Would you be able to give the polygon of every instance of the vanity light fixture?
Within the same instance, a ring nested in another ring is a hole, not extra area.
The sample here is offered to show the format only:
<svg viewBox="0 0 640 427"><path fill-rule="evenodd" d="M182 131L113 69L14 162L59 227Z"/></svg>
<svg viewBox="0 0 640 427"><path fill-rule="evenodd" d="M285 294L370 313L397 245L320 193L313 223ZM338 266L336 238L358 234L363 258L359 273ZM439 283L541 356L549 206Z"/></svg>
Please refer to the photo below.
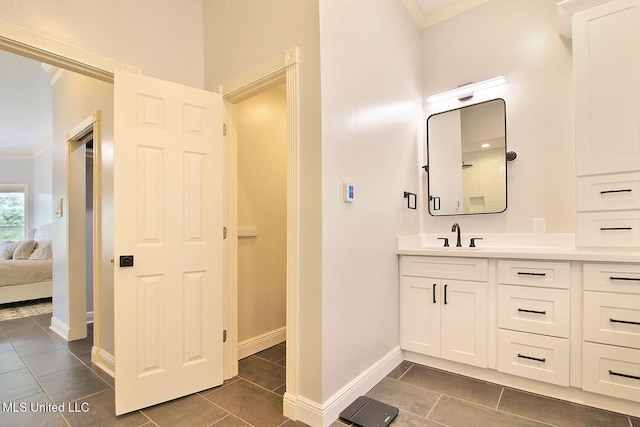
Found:
<svg viewBox="0 0 640 427"><path fill-rule="evenodd" d="M468 99L474 96L474 92L506 83L506 78L502 75L497 77L496 77L479 82L466 84L455 89L432 95L426 98L428 103L438 102L450 98L456 97L460 100Z"/></svg>

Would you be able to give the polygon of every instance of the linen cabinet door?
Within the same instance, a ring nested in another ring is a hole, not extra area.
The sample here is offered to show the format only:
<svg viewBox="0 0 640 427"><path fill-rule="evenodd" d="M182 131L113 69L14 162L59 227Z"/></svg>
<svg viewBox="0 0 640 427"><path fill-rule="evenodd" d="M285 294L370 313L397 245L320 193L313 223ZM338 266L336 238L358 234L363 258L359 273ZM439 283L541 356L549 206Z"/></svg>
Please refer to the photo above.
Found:
<svg viewBox="0 0 640 427"><path fill-rule="evenodd" d="M403 349L427 355L440 357L440 279L402 276L400 307L400 335L401 345Z"/></svg>
<svg viewBox="0 0 640 427"><path fill-rule="evenodd" d="M441 357L450 360L486 368L488 364L488 323L487 300L487 284L482 282L476 282L449 280L442 279L441 284L443 294L441 308Z"/></svg>

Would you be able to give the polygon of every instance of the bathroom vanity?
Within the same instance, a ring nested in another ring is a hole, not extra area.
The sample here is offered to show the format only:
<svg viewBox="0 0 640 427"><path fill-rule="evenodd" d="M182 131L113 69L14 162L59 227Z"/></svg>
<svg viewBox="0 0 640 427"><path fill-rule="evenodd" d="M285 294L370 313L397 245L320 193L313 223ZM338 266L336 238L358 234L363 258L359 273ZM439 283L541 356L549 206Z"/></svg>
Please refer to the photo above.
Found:
<svg viewBox="0 0 640 427"><path fill-rule="evenodd" d="M408 360L533 392L629 414L640 415L640 274L640 252L587 250L548 247L526 248L504 247L463 248L424 246L419 242L437 238L399 238L398 248L400 271L400 344Z"/></svg>

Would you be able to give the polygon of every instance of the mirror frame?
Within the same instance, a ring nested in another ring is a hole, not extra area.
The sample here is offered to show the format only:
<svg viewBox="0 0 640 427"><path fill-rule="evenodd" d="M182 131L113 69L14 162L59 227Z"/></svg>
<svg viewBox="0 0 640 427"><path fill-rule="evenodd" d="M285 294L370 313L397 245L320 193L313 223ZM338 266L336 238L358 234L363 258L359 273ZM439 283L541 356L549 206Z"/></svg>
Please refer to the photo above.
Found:
<svg viewBox="0 0 640 427"><path fill-rule="evenodd" d="M495 98L490 100L482 101L477 103L465 105L457 108L432 114L426 119L426 147L427 163L423 167L427 173L427 195L426 193L427 209L429 215L434 217L447 216L481 215L486 214L495 214L504 213L508 207L508 181L507 172L508 168L507 147L506 103L506 101L502 98ZM484 104L497 101L502 101L504 112L504 168L505 166L504 180L505 202L504 209L500 211L485 212L453 213L434 214L432 211L431 180L429 167L430 163L429 152L429 121L432 117L467 108Z"/></svg>

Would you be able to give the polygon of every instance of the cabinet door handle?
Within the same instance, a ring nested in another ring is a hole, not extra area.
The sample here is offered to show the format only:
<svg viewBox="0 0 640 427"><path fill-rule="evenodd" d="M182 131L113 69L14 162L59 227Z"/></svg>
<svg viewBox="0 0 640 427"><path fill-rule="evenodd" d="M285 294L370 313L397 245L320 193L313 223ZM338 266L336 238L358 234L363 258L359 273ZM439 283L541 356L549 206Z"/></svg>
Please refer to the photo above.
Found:
<svg viewBox="0 0 640 427"><path fill-rule="evenodd" d="M632 192L632 189L620 189L616 190L608 190L600 191L600 194L619 193L626 192Z"/></svg>
<svg viewBox="0 0 640 427"><path fill-rule="evenodd" d="M630 281L640 281L640 278L622 277L610 276L609 279L611 280Z"/></svg>
<svg viewBox="0 0 640 427"><path fill-rule="evenodd" d="M542 273L526 272L519 272L516 274L520 275L533 276L538 276L542 277L546 276L546 273Z"/></svg>
<svg viewBox="0 0 640 427"><path fill-rule="evenodd" d="M523 312L536 314L545 315L546 313L546 311L539 311L526 309L518 308L518 312Z"/></svg>
<svg viewBox="0 0 640 427"><path fill-rule="evenodd" d="M612 318L610 318L610 322L614 323L618 323L634 325L640 325L640 322L632 321L620 320Z"/></svg>
<svg viewBox="0 0 640 427"><path fill-rule="evenodd" d="M631 227L601 227L600 230L603 231L628 231L634 229Z"/></svg>
<svg viewBox="0 0 640 427"><path fill-rule="evenodd" d="M546 362L546 358L540 358L529 356L523 355L519 353L517 354L518 358L522 358L524 359L531 360L539 362L544 363Z"/></svg>
<svg viewBox="0 0 640 427"><path fill-rule="evenodd" d="M437 284L434 283L432 286L433 300L434 305L437 301L436 300L436 288Z"/></svg>
<svg viewBox="0 0 640 427"><path fill-rule="evenodd" d="M609 369L609 374L611 375L638 380L640 380L640 376L637 376L628 374L620 373L610 370Z"/></svg>
<svg viewBox="0 0 640 427"><path fill-rule="evenodd" d="M444 286L444 303L446 306L447 302L447 289L448 285L446 283Z"/></svg>

